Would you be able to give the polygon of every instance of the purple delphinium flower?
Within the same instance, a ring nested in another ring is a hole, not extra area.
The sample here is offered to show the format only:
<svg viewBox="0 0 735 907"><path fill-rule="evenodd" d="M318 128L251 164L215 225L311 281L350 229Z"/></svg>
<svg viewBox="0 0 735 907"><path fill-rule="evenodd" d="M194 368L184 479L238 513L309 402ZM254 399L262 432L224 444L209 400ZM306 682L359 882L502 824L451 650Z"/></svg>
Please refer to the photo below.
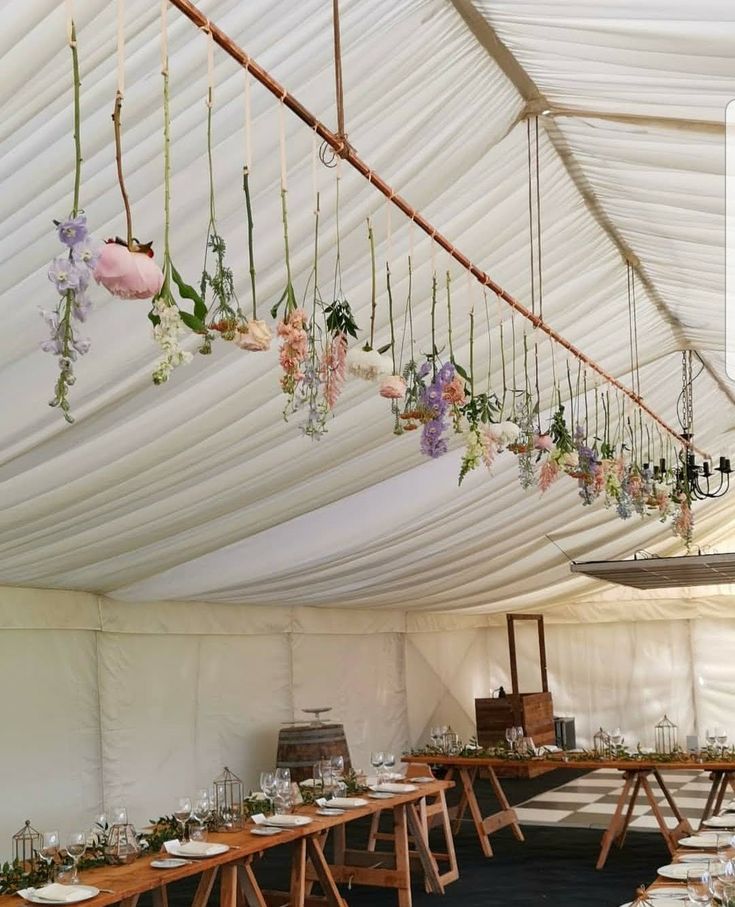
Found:
<svg viewBox="0 0 735 907"><path fill-rule="evenodd" d="M68 256L59 256L53 260L49 268L48 273L49 280L55 284L59 293L62 294L69 290L74 290L78 289L83 278L81 271Z"/></svg>
<svg viewBox="0 0 735 907"><path fill-rule="evenodd" d="M73 218L57 223L58 236L61 242L70 248L85 240L88 236L88 232L86 222L86 217L83 213Z"/></svg>
<svg viewBox="0 0 735 907"><path fill-rule="evenodd" d="M428 375L431 370L431 365L428 361L424 361L420 366L417 373L419 378L423 379Z"/></svg>
<svg viewBox="0 0 735 907"><path fill-rule="evenodd" d="M99 259L102 249L102 244L98 242L88 235L84 240L79 242L72 247L71 254L74 262L80 266L86 266L90 271L94 269Z"/></svg>
<svg viewBox="0 0 735 907"><path fill-rule="evenodd" d="M443 439L442 434L446 424L440 419L433 419L424 424L421 437L420 448L423 454L432 458L437 458L447 452L448 448L447 442Z"/></svg>
<svg viewBox="0 0 735 907"><path fill-rule="evenodd" d="M79 338L72 341L72 345L79 355L85 355L89 350L91 346L91 340L88 338Z"/></svg>
<svg viewBox="0 0 735 907"><path fill-rule="evenodd" d="M443 385L450 383L454 377L455 373L455 368L452 362L447 362L438 370L437 377L441 385Z"/></svg>
<svg viewBox="0 0 735 907"><path fill-rule="evenodd" d="M81 322L85 322L92 307L92 303L82 290L75 293L72 311L72 317Z"/></svg>

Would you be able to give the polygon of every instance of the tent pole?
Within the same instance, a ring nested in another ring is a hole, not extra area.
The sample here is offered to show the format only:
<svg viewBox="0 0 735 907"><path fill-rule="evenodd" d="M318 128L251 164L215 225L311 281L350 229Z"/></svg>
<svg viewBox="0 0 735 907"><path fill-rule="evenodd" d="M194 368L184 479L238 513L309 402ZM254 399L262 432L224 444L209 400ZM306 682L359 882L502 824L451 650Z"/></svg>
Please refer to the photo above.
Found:
<svg viewBox="0 0 735 907"><path fill-rule="evenodd" d="M414 208L363 161L345 140L327 127L225 33L213 23L189 0L170 0L168 1L199 28L212 35L214 42L243 67L345 160L457 262L474 276L481 284L489 289L538 329L542 331L576 358L629 398L686 449L694 449L703 456L709 458L708 454L687 444L687 440L645 403L641 397L604 369L537 315L533 313L498 284L456 247L429 221Z"/></svg>

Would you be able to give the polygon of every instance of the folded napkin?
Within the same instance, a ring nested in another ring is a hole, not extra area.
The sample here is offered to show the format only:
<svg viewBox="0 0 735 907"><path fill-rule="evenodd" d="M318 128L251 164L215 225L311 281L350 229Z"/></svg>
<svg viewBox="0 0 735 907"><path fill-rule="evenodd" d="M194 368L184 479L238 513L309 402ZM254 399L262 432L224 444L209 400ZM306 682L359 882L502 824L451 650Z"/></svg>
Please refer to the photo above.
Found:
<svg viewBox="0 0 735 907"><path fill-rule="evenodd" d="M411 792L417 790L416 785L407 783L399 783L387 782L389 783L384 783L374 786L374 790L378 792L405 793Z"/></svg>
<svg viewBox="0 0 735 907"><path fill-rule="evenodd" d="M31 894L49 901L63 903L78 900L80 896L89 895L88 889L79 886L69 885L64 885L57 883L53 883L40 888L29 888L21 890L18 892L23 898Z"/></svg>
<svg viewBox="0 0 735 907"><path fill-rule="evenodd" d="M164 842L164 848L168 853L197 856L206 856L218 854L220 847L218 844L193 841L182 843L177 839Z"/></svg>

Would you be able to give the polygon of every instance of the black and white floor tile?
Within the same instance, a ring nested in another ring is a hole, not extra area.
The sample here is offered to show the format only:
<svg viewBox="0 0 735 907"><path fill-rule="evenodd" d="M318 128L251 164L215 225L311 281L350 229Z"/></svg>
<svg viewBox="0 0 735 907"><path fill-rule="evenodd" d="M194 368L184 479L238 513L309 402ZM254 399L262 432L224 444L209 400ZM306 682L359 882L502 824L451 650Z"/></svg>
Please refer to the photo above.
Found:
<svg viewBox="0 0 735 907"><path fill-rule="evenodd" d="M552 790L540 794L515 807L521 824L554 825L582 828L606 828L616 808L618 798L624 783L621 773L612 769L599 769ZM662 777L680 811L690 822L695 829L698 825L708 796L711 782L705 772L662 772ZM630 828L642 831L659 829L645 793L641 791L636 802ZM663 794L652 777L651 784L663 815L671 826L676 825L676 820Z"/></svg>

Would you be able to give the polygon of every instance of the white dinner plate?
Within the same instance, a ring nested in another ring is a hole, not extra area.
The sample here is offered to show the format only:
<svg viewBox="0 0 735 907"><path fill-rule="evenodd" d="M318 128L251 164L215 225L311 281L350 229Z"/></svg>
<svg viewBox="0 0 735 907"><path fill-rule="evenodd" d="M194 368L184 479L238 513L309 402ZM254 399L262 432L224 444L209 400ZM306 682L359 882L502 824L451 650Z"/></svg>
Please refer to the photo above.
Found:
<svg viewBox="0 0 735 907"><path fill-rule="evenodd" d="M317 814L325 816L337 816L344 815L345 811L344 809L333 808L325 807L321 807L316 810Z"/></svg>
<svg viewBox="0 0 735 907"><path fill-rule="evenodd" d="M695 852L693 853L686 853L678 855L678 862L705 863L714 858L715 855L711 853L701 852Z"/></svg>
<svg viewBox="0 0 735 907"><path fill-rule="evenodd" d="M368 797L374 799L391 799L397 796L393 793L382 791L373 791L367 795Z"/></svg>
<svg viewBox="0 0 735 907"><path fill-rule="evenodd" d="M96 887L84 885L78 885L73 887L80 889L78 896L62 901L45 898L42 896L43 888L35 889L35 891L22 896L25 900L35 903L44 904L65 904L76 903L90 899L99 894L99 890Z"/></svg>
<svg viewBox="0 0 735 907"><path fill-rule="evenodd" d="M715 828L735 828L735 813L731 814L709 817L711 818L704 820L702 824L705 826Z"/></svg>
<svg viewBox="0 0 735 907"><path fill-rule="evenodd" d="M418 777L413 777L410 779L412 783L416 783L421 784L430 783L437 779L430 776L420 776Z"/></svg>
<svg viewBox="0 0 735 907"><path fill-rule="evenodd" d="M688 898L680 896L674 897L654 897L654 892L651 892L646 895L650 901L658 907L688 907L689 903ZM626 904L620 907L633 907L633 902L629 902Z"/></svg>
<svg viewBox="0 0 735 907"><path fill-rule="evenodd" d="M688 900L687 896L686 887L682 885L683 886L662 886L648 891L647 894L648 898L652 900L657 900L663 898Z"/></svg>
<svg viewBox="0 0 735 907"><path fill-rule="evenodd" d="M181 858L172 858L170 859L161 859L152 861L149 865L153 868L162 869L168 869L177 868L188 864L190 860Z"/></svg>
<svg viewBox="0 0 735 907"><path fill-rule="evenodd" d="M342 798L338 797L336 798L332 798L329 802L330 806L342 809L346 809L357 808L368 805L368 800L359 797L349 798Z"/></svg>
<svg viewBox="0 0 735 907"><path fill-rule="evenodd" d="M700 868L705 871L708 867L708 862L692 863L683 862L685 863L669 864L658 868L657 873L663 877L669 879L685 881L689 870L696 868Z"/></svg>
<svg viewBox="0 0 735 907"><path fill-rule="evenodd" d="M210 853L201 853L191 852L185 849L183 850L179 847L172 847L166 851L172 856L188 859L208 859L223 854L229 850L229 844L213 843L209 845Z"/></svg>
<svg viewBox="0 0 735 907"><path fill-rule="evenodd" d="M409 793L417 790L416 784L388 782L384 783L370 787L375 792L389 792L395 794Z"/></svg>
<svg viewBox="0 0 735 907"><path fill-rule="evenodd" d="M707 834L699 834L686 837L679 840L678 843L681 846L691 848L701 848L705 849L710 848L716 848L717 844L717 839L716 834L711 833Z"/></svg>
<svg viewBox="0 0 735 907"><path fill-rule="evenodd" d="M281 828L269 827L265 827L257 826L250 829L250 833L255 835L262 836L270 836L278 834L281 832Z"/></svg>
<svg viewBox="0 0 735 907"><path fill-rule="evenodd" d="M263 825L287 829L292 828L301 827L312 823L313 819L309 816L286 814L278 814L267 817Z"/></svg>

